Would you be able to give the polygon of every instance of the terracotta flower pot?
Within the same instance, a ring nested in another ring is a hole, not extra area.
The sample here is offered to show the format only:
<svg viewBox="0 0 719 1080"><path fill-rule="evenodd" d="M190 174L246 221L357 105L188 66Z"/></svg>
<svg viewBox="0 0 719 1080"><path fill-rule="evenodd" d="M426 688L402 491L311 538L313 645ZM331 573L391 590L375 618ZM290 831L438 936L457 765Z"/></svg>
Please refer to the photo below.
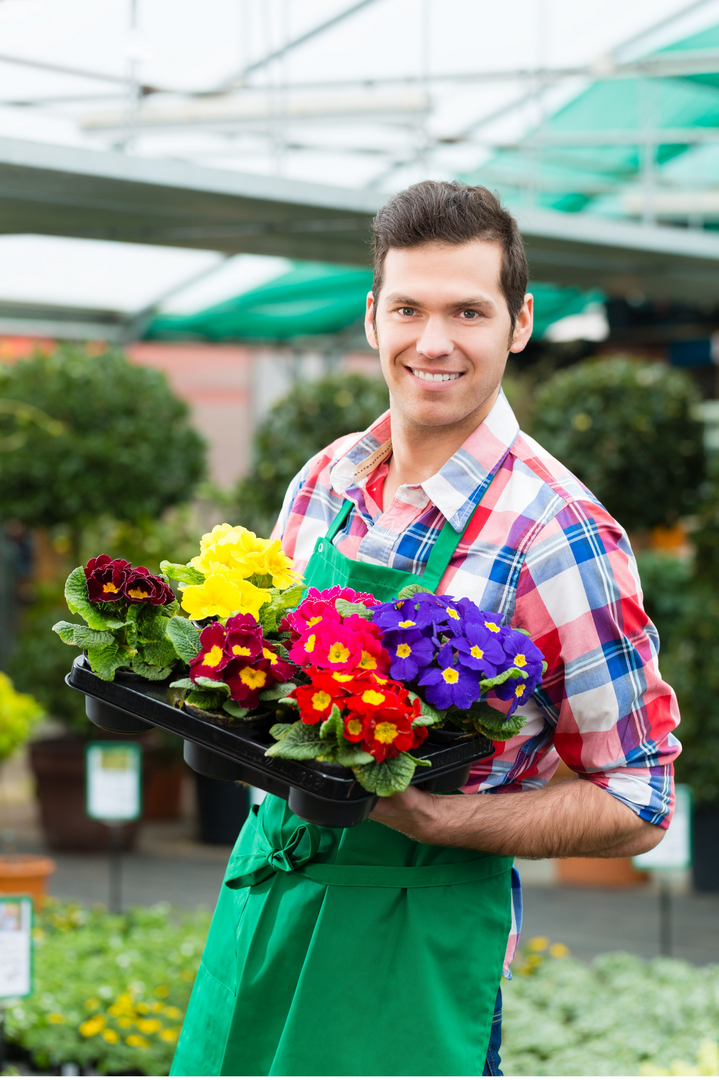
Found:
<svg viewBox="0 0 719 1080"><path fill-rule="evenodd" d="M56 863L51 859L40 856L25 854L0 854L0 894L10 895L17 894L28 894L32 896L37 906L47 892L48 877L56 870Z"/></svg>
<svg viewBox="0 0 719 1080"><path fill-rule="evenodd" d="M623 888L636 886L645 883L649 876L646 872L635 870L630 857L619 858L568 858L555 860L557 878L560 883L597 888Z"/></svg>

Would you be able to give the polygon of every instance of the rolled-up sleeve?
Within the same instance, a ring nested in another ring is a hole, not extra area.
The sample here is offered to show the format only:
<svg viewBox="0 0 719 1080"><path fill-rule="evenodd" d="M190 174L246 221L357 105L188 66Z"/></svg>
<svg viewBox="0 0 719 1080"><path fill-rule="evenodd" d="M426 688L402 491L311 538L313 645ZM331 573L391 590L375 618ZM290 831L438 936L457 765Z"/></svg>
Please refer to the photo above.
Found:
<svg viewBox="0 0 719 1080"><path fill-rule="evenodd" d="M680 721L676 697L670 686L661 679L658 663L659 642L656 630L644 611L637 567L625 532L603 508L589 500L568 502L534 537L527 551L518 584L514 624L527 629L547 660L548 669L534 700L554 728L554 745L561 758L576 774L601 786L650 823L667 827L673 811L673 761L682 747L672 732Z"/></svg>

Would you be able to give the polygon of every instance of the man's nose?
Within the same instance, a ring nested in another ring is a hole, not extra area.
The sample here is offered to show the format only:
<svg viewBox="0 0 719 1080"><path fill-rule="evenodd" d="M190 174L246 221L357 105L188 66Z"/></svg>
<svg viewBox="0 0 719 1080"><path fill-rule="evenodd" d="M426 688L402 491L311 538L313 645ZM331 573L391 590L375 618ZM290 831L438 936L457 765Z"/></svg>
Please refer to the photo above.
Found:
<svg viewBox="0 0 719 1080"><path fill-rule="evenodd" d="M453 342L443 319L439 318L429 318L416 344L417 351L429 359L435 359L449 355L453 352L454 346Z"/></svg>

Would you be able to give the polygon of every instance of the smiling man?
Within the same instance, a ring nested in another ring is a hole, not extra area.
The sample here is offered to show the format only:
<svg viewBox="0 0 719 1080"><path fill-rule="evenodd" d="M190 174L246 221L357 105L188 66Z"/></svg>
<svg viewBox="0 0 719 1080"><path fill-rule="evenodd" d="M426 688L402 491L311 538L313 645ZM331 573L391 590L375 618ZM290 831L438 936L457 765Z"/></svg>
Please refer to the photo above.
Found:
<svg viewBox="0 0 719 1080"><path fill-rule="evenodd" d="M522 710L529 720L519 734L476 765L462 794L433 795L414 788L378 802L371 820L346 831L320 828L297 819L280 799L266 797L251 840L241 837L228 870L173 1072L210 1074L499 1075L502 970L511 962L521 922L521 899L512 857L622 856L647 851L659 841L673 810L672 762L678 752L676 699L657 671L657 634L644 612L634 558L622 528L575 477L520 430L500 386L509 353L523 350L533 330L527 264L517 224L486 188L426 181L393 197L375 219L375 282L367 300L366 331L390 390L390 410L366 432L345 437L313 457L290 487L276 532L309 585L345 584L387 600L412 580L502 614L503 622L527 629L549 663L542 684ZM546 787L561 758L578 777Z"/></svg>

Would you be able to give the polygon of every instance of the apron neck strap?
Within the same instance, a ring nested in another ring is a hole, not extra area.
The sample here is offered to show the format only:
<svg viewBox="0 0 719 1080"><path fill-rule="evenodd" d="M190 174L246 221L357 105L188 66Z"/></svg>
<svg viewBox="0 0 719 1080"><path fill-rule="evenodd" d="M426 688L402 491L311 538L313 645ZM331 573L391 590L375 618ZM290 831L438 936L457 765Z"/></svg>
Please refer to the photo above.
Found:
<svg viewBox="0 0 719 1080"><path fill-rule="evenodd" d="M421 580L427 587L427 592L434 592L446 570L473 516L471 515L464 530L459 534L447 520L434 543ZM345 499L340 509L326 534L326 540L331 544L338 532L346 522L354 505L351 500Z"/></svg>

